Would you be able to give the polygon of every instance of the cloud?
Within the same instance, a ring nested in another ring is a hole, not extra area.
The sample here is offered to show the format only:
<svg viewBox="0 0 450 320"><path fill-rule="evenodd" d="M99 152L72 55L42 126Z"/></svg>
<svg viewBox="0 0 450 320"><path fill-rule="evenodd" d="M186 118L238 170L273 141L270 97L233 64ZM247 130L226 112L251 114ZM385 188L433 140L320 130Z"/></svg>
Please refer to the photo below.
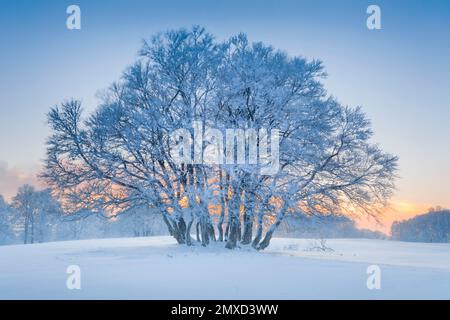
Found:
<svg viewBox="0 0 450 320"><path fill-rule="evenodd" d="M6 200L10 200L16 193L19 187L25 184L29 184L38 187L42 186L37 177L37 173L33 171L28 171L15 167L10 167L5 161L0 161L0 195L3 195Z"/></svg>

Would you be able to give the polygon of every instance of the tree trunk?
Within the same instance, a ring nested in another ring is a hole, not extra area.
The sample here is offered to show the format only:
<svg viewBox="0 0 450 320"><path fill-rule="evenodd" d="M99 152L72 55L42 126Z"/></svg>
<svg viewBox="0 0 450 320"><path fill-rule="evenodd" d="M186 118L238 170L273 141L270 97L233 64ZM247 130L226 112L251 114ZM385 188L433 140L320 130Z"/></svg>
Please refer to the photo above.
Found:
<svg viewBox="0 0 450 320"><path fill-rule="evenodd" d="M261 241L263 228L263 224L262 217L260 218L262 219L258 218L258 224L256 232L255 237L252 243L252 247L256 249L260 241Z"/></svg>
<svg viewBox="0 0 450 320"><path fill-rule="evenodd" d="M197 242L200 242L201 241L200 236L200 224L198 221L196 224L196 238Z"/></svg>
<svg viewBox="0 0 450 320"><path fill-rule="evenodd" d="M240 231L239 209L234 206L234 210L230 211L229 214L228 231L227 229L228 234L227 245L226 243L226 248L231 249L233 249L237 247L237 242L239 241Z"/></svg>
<svg viewBox="0 0 450 320"><path fill-rule="evenodd" d="M169 229L173 230L171 235L175 238L179 245L180 244L185 244L186 242L186 225L184 220L181 216L177 221L173 221L173 224L171 225L170 221L168 221L171 226Z"/></svg>
<svg viewBox="0 0 450 320"><path fill-rule="evenodd" d="M256 231L255 237L252 243L252 247L256 249L260 241L261 241L263 229L263 221L264 207L265 203L262 204L262 205L258 207L258 212L257 223L258 223Z"/></svg>
<svg viewBox="0 0 450 320"><path fill-rule="evenodd" d="M252 240L253 222L253 215L249 214L245 213L247 214L244 214L244 229L241 243L245 245L250 244Z"/></svg>
<svg viewBox="0 0 450 320"><path fill-rule="evenodd" d="M35 217L31 216L31 236L30 243L33 244L34 242L34 233L35 229L34 231L35 227L34 218Z"/></svg>
<svg viewBox="0 0 450 320"><path fill-rule="evenodd" d="M210 223L208 224L209 228L209 235L210 239L212 239L215 243L216 239L214 227L212 223Z"/></svg>
<svg viewBox="0 0 450 320"><path fill-rule="evenodd" d="M239 234L239 224L236 218L237 217L232 217L230 222L228 240L226 246L226 248L231 249L233 249L237 247L238 238Z"/></svg>
<svg viewBox="0 0 450 320"><path fill-rule="evenodd" d="M224 240L223 222L224 221L219 220L217 227L218 229L218 240L219 242L223 242Z"/></svg>
<svg viewBox="0 0 450 320"><path fill-rule="evenodd" d="M223 242L224 239L223 224L225 217L225 210L226 212L225 205L225 194L224 190L228 188L224 188L224 184L222 170L220 170L219 173L220 196L221 206L221 211L217 227L218 229L218 241Z"/></svg>
<svg viewBox="0 0 450 320"><path fill-rule="evenodd" d="M229 218L228 225L228 237L227 241L226 248L231 249L237 248L236 247L240 237L240 219L239 215L240 215L239 211L240 207L240 191L235 185L233 188L233 193L230 205L228 214Z"/></svg>
<svg viewBox="0 0 450 320"><path fill-rule="evenodd" d="M224 241L228 241L229 236L230 224L230 223L229 220L226 226L225 231Z"/></svg>
<svg viewBox="0 0 450 320"><path fill-rule="evenodd" d="M272 238L273 234L281 223L284 218L287 209L286 205L284 205L277 217L276 221L270 228L266 233L266 234L263 240L256 246L257 250L262 250L266 248L269 245Z"/></svg>
<svg viewBox="0 0 450 320"><path fill-rule="evenodd" d="M191 219L188 224L186 231L186 243L188 246L192 246L192 239L190 234L191 232L192 225L194 221L193 217L191 217Z"/></svg>
<svg viewBox="0 0 450 320"><path fill-rule="evenodd" d="M218 241L223 242L224 240L224 234L223 225L225 217L225 212L224 201L222 201L221 207L222 207L220 216L218 222L217 226L218 230ZM214 227L213 230L214 232Z"/></svg>
<svg viewBox="0 0 450 320"><path fill-rule="evenodd" d="M24 244L27 244L29 228L29 220L28 215L25 216L24 237Z"/></svg>
<svg viewBox="0 0 450 320"><path fill-rule="evenodd" d="M176 229L175 231L174 229L174 233L173 236L176 240L178 244L183 244L185 243L184 239L184 235L182 235L180 231L178 230L180 229Z"/></svg>
<svg viewBox="0 0 450 320"><path fill-rule="evenodd" d="M163 220L167 227L170 235L173 236L174 232L173 228L170 222L165 214L163 212L162 216L163 214Z"/></svg>
<svg viewBox="0 0 450 320"><path fill-rule="evenodd" d="M209 243L209 228L208 223L204 221L205 219L206 218L202 218L201 229L201 234L202 246L207 246Z"/></svg>
<svg viewBox="0 0 450 320"><path fill-rule="evenodd" d="M181 244L187 243L186 242L186 233L187 227L184 219L182 218L184 217L180 217L178 223L178 227L181 240Z"/></svg>

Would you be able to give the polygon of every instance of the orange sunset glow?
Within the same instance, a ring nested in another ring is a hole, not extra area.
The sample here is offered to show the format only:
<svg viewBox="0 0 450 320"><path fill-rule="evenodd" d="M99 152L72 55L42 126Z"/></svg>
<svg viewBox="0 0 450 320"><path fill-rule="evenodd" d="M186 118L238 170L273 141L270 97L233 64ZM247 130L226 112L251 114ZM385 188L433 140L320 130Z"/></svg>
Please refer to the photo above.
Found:
<svg viewBox="0 0 450 320"><path fill-rule="evenodd" d="M373 218L367 217L361 217L357 219L357 223L358 227L363 228L380 231L387 234L391 234L390 233L391 226L393 222L412 218L414 216L426 213L433 206L428 204L410 202L398 200L393 200L388 208L387 207L379 218L381 222L377 223Z"/></svg>

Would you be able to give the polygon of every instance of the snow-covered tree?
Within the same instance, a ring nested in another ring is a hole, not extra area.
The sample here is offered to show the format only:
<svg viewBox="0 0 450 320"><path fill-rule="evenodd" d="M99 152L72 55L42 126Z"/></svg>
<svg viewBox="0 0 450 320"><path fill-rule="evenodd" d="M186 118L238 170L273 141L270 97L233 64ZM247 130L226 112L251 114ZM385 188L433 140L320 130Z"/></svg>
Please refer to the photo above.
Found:
<svg viewBox="0 0 450 320"><path fill-rule="evenodd" d="M439 207L435 208L431 208L429 212L425 214L419 215L407 220L394 222L391 228L392 233L392 237L394 240L418 242L450 242L450 210Z"/></svg>
<svg viewBox="0 0 450 320"><path fill-rule="evenodd" d="M387 238L387 236L380 232L364 229L357 228L356 222L349 217L342 215L334 215L332 214L324 216L312 216L299 213L295 213L290 215L287 215L277 230L276 235L283 237L316 238L324 238L328 239L333 238L358 238L381 239Z"/></svg>
<svg viewBox="0 0 450 320"><path fill-rule="evenodd" d="M117 236L120 234L114 234L110 232L110 226L112 222L109 218L98 212L94 212L86 209L83 209L76 212L63 213L60 217L56 230L57 230L57 236L58 240L72 240L87 239L104 238Z"/></svg>
<svg viewBox="0 0 450 320"><path fill-rule="evenodd" d="M114 220L113 227L122 236L147 237L147 236L160 235L167 234L167 230L166 226L163 221L161 215L156 212L149 212L149 209L144 207L136 207L138 208L133 208L122 213Z"/></svg>
<svg viewBox="0 0 450 320"><path fill-rule="evenodd" d="M14 236L14 227L13 222L14 224L13 210L9 205L0 194L0 245L9 243L13 240Z"/></svg>
<svg viewBox="0 0 450 320"><path fill-rule="evenodd" d="M55 228L60 215L60 208L59 204L52 196L49 190L36 191L31 185L25 185L20 187L17 194L13 199L12 204L19 216L17 220L21 226L23 231L23 240L25 244L29 243L42 242L51 240L55 232Z"/></svg>
<svg viewBox="0 0 450 320"><path fill-rule="evenodd" d="M226 241L226 248L235 248L239 242L263 249L268 246L275 231L287 214L297 212L310 215L355 211L376 214L389 198L393 188L397 159L370 142L372 135L369 122L360 108L344 107L328 95L320 80L326 75L321 62L288 55L262 43L250 43L243 33L221 43L199 26L188 30L183 29L159 34L143 45L139 60L125 71L121 80L110 87L97 111L83 119L81 103L73 99L51 109L48 118L52 133L48 141L46 166L42 176L73 207L91 207L118 213L137 206L146 207L160 214L170 233L179 243L194 244L190 234L197 233L197 240L206 245L211 241ZM228 144L227 129L239 130L231 141L247 141L243 149ZM271 156L260 154L251 161L253 149L270 151ZM194 137L193 142L180 132L180 128ZM241 152L246 154L244 162L226 160L238 160ZM208 161L212 155L221 161ZM200 133L203 139L196 139L195 135Z"/></svg>

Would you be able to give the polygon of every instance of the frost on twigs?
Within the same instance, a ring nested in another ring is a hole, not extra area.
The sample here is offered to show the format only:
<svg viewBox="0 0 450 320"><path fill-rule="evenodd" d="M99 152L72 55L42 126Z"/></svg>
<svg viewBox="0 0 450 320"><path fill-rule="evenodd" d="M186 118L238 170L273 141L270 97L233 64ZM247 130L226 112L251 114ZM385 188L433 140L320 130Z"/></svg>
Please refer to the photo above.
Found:
<svg viewBox="0 0 450 320"><path fill-rule="evenodd" d="M322 238L321 239L317 239L311 240L307 248L304 249L304 251L313 252L334 252L334 249L331 248L327 246L327 240Z"/></svg>

